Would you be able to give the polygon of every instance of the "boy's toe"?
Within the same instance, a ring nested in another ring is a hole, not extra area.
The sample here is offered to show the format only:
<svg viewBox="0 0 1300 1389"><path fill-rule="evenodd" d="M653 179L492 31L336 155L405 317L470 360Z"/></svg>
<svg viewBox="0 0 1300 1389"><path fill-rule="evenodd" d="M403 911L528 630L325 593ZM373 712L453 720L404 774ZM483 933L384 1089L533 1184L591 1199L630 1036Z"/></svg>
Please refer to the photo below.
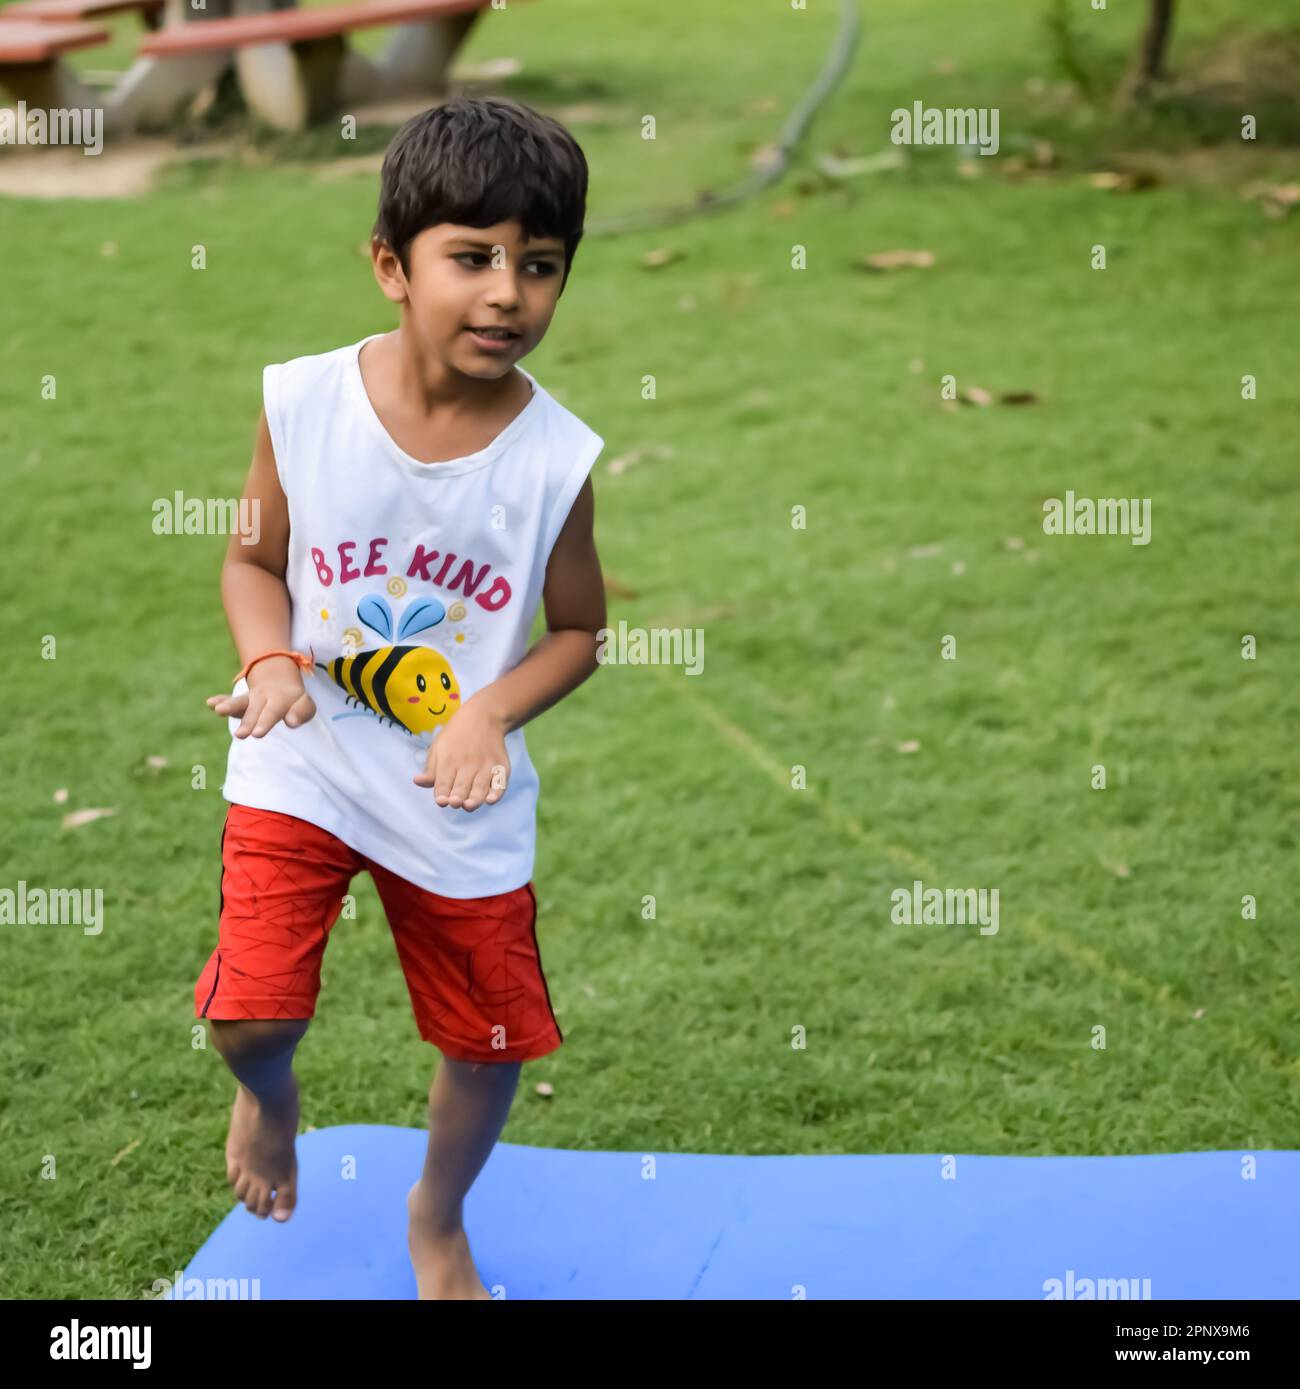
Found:
<svg viewBox="0 0 1300 1389"><path fill-rule="evenodd" d="M277 1190L272 1210L272 1215L275 1220L281 1222L287 1221L291 1217L296 1205L296 1178Z"/></svg>

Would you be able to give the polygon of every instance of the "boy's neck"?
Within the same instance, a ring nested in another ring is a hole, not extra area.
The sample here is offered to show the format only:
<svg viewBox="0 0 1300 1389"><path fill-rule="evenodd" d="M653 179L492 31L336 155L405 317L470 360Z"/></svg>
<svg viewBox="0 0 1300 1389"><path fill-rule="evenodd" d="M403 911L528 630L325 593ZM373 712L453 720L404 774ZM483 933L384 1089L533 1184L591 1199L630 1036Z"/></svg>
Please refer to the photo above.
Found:
<svg viewBox="0 0 1300 1389"><path fill-rule="evenodd" d="M390 389L411 408L432 416L446 410L475 412L492 410L515 398L525 402L532 394L532 385L516 365L497 378L480 378L461 372L437 354L424 349L407 323L403 322L398 329L370 343L368 358L390 382Z"/></svg>

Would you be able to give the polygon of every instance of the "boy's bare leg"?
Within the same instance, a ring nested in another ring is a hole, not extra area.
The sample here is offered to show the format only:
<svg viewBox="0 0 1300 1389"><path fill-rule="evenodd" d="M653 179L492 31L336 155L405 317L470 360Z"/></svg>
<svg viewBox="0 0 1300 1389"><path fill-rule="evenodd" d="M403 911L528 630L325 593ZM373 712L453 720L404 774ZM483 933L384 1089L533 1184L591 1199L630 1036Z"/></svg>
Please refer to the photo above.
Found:
<svg viewBox="0 0 1300 1389"><path fill-rule="evenodd" d="M239 1082L226 1146L227 1174L236 1195L249 1211L264 1219L270 1213L278 1222L289 1219L296 1203L297 1162L294 1147L299 1115L297 1082L292 1069L293 1052L309 1025L308 1019L256 1020L210 1020L215 1044Z"/></svg>
<svg viewBox="0 0 1300 1389"><path fill-rule="evenodd" d="M462 1222L463 1200L495 1144L509 1114L521 1070L521 1062L468 1063L443 1058L430 1093L430 1136L423 1174L408 1194L409 1244L420 1299L487 1299L491 1297L477 1273Z"/></svg>

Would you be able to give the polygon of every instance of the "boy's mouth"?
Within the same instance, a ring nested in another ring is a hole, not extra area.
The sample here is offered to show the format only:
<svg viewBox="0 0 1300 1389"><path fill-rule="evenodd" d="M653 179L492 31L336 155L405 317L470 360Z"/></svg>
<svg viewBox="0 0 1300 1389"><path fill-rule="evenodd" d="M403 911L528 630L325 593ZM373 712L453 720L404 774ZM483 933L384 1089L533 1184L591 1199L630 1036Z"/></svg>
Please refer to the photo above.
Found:
<svg viewBox="0 0 1300 1389"><path fill-rule="evenodd" d="M510 342L518 338L520 334L514 330L503 327L491 326L477 327L471 326L465 330L478 339L491 343L505 343Z"/></svg>

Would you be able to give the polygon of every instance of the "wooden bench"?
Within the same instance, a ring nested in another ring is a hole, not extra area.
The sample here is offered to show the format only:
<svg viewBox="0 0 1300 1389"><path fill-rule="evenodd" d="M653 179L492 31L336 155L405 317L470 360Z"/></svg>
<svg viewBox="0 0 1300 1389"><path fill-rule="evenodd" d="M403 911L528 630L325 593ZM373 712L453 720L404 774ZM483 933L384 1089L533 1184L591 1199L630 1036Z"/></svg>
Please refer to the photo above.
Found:
<svg viewBox="0 0 1300 1389"><path fill-rule="evenodd" d="M140 52L162 63L233 51L240 84L249 108L272 127L299 131L312 121L339 110L340 103L358 103L384 96L444 91L451 59L490 0L372 0L318 8L285 10L165 27L144 38ZM356 29L398 26L386 54L375 64L347 44L345 36Z"/></svg>
<svg viewBox="0 0 1300 1389"><path fill-rule="evenodd" d="M0 11L0 20L27 19L45 22L62 22L100 18L138 10L149 28L158 28L166 0L18 0Z"/></svg>
<svg viewBox="0 0 1300 1389"><path fill-rule="evenodd" d="M179 105L218 77L229 62L228 55L202 55L161 69L150 59L139 59L112 90L86 84L62 61L61 55L71 49L108 41L108 32L68 22L77 19L103 18L138 10L148 28L158 26L166 13L186 15L188 0L20 0L0 10L0 85L30 107L103 109L105 133L116 134L143 124L165 125L173 118ZM27 33L40 29L51 35L51 44L40 56L4 56L19 48L20 24ZM287 3L291 0L265 0L269 3ZM208 0L211 6L227 0Z"/></svg>
<svg viewBox="0 0 1300 1389"><path fill-rule="evenodd" d="M0 84L11 91L19 100L34 108L65 109L98 104L85 99L90 93L71 74L61 60L63 53L107 42L109 36L106 30L84 23L45 23L30 19L4 18L6 11L0 11Z"/></svg>

